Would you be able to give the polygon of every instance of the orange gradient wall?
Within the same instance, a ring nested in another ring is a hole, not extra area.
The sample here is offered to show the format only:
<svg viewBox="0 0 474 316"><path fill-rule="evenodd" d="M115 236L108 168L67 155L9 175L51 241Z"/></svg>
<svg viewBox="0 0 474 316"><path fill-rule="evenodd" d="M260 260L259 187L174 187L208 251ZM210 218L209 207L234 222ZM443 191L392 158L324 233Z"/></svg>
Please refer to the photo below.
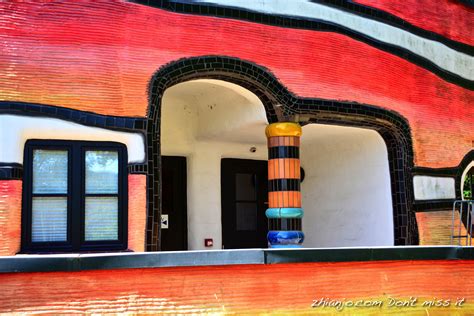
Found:
<svg viewBox="0 0 474 316"><path fill-rule="evenodd" d="M132 174L128 176L128 189L129 193L128 202L128 248L131 250L140 252L145 250L145 239L146 217L147 213L146 204L146 175Z"/></svg>
<svg viewBox="0 0 474 316"><path fill-rule="evenodd" d="M457 166L465 155L472 149L474 113L474 92L443 80L432 73L401 58L340 34L278 27L236 20L174 13L128 2L111 1L86 2L72 1L4 2L0 4L0 38L3 50L0 56L0 100L22 101L68 107L103 114L123 116L146 116L148 104L148 87L153 74L163 65L182 58L207 55L231 56L247 60L267 68L292 92L299 96L360 102L396 111L409 121L414 145L415 165L434 168ZM438 9L428 6L422 12L425 17L436 16L440 23L454 16L449 14L437 15ZM462 30L472 13L464 10L462 24L455 26ZM437 7L449 7L443 0ZM452 33L454 39L466 37Z"/></svg>
<svg viewBox="0 0 474 316"><path fill-rule="evenodd" d="M419 239L420 245L451 245L452 219L453 214L452 210L447 210L445 211L421 212L416 213L416 216L419 233ZM454 227L455 235L458 235L460 230L460 235L466 235L466 230L463 224L459 227L460 223L459 212L454 212L454 221L455 225ZM466 245L466 240L461 238L461 245ZM455 244L458 244L459 240L455 240Z"/></svg>
<svg viewBox="0 0 474 316"><path fill-rule="evenodd" d="M472 261L454 260L433 261L389 261L255 265L211 266L111 270L95 271L38 273L16 273L0 274L0 313L99 313L135 313L139 312L184 314L189 313L212 313L261 314L265 313L296 314L379 315L383 312L397 315L472 315L474 311L474 268ZM366 308L346 307L340 313L333 307L311 307L314 301L323 298L342 301L377 300L384 302L381 307ZM411 297L417 298L416 306L389 307L390 299L407 299ZM450 307L422 307L424 300L449 300ZM456 307L455 301L464 299L463 305Z"/></svg>
<svg viewBox="0 0 474 316"><path fill-rule="evenodd" d="M18 180L0 180L0 256L14 255L20 250L21 236L21 217L22 185L22 181Z"/></svg>

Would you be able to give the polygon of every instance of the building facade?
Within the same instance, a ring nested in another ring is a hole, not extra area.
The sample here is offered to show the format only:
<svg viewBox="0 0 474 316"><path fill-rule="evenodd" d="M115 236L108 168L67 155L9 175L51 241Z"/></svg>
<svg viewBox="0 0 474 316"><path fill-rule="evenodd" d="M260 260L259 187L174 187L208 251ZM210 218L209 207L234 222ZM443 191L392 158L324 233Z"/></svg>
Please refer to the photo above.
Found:
<svg viewBox="0 0 474 316"><path fill-rule="evenodd" d="M191 250L267 247L267 231L304 231L304 247L378 246L446 244L449 240L452 202L462 198L463 184L474 161L474 87L473 8L469 1L407 1L396 5L388 1L156 1L58 2L6 2L1 4L0 116L0 255L53 252ZM273 149L264 133L267 125L284 122L299 124L302 134L298 147L284 141ZM265 218L266 208L304 208L304 216Z"/></svg>

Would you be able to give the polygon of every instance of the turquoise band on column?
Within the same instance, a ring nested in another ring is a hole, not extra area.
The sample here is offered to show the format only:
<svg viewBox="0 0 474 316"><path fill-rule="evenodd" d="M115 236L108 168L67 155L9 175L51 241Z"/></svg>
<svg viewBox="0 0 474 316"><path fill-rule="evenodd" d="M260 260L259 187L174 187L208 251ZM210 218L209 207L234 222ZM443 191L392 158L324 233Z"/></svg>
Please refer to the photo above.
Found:
<svg viewBox="0 0 474 316"><path fill-rule="evenodd" d="M270 208L266 210L266 217L269 218L302 218L304 214L304 212L302 208Z"/></svg>

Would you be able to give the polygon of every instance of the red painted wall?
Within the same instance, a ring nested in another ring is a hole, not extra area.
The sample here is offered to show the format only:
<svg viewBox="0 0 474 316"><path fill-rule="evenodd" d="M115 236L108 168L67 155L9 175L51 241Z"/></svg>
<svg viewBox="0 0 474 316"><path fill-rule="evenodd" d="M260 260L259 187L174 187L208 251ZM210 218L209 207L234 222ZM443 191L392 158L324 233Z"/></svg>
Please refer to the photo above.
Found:
<svg viewBox="0 0 474 316"><path fill-rule="evenodd" d="M22 181L18 180L12 180L4 181L0 180L0 256L14 255L20 250L21 232L21 212L22 190Z"/></svg>
<svg viewBox="0 0 474 316"><path fill-rule="evenodd" d="M444 0L440 1L424 0L406 0L402 1L382 0L355 0L355 2L379 9L385 11L401 18L416 26L442 35L448 38L465 43L470 45L474 45L474 38L472 32L474 28L474 9L464 4L458 0Z"/></svg>
<svg viewBox="0 0 474 316"><path fill-rule="evenodd" d="M156 70L167 63L181 58L202 55L224 55L241 58L266 67L290 90L300 96L354 101L372 104L396 111L409 120L414 141L415 165L435 168L457 166L466 153L472 150L474 113L474 93L444 81L428 71L400 58L339 34L275 27L227 19L179 14L131 3L115 2L83 2L68 1L60 3L48 2L17 2L0 4L0 39L3 44L3 53L0 57L0 81L2 88L0 99L42 103L67 107L104 114L130 116L145 116L148 104L147 88L152 75ZM468 38L472 38L472 28L467 28L470 12L464 10L456 28ZM437 12L432 7L419 5L427 21ZM448 11L437 16L438 21L448 21L454 17ZM413 15L413 11L407 10L407 17Z"/></svg>
<svg viewBox="0 0 474 316"><path fill-rule="evenodd" d="M378 315L383 312L399 315L403 314L418 315L472 315L474 311L474 266L471 261L390 261L288 264L187 267L69 272L0 274L0 313L24 312L51 313L122 313L126 312L171 313L247 313L252 314L273 312L288 313L308 313L312 312L334 314L338 312L334 308L311 308L313 301L325 298L336 300L380 300L385 304L380 308L344 308L342 315ZM390 299L407 299L411 296L419 299L415 307L389 307ZM450 307L421 307L423 301L435 299L450 300ZM455 307L454 302L462 297L466 300L462 307Z"/></svg>
<svg viewBox="0 0 474 316"><path fill-rule="evenodd" d="M128 189L129 193L128 208L128 249L139 252L141 251L145 251L145 234L147 210L146 205L146 175L132 174L128 176Z"/></svg>

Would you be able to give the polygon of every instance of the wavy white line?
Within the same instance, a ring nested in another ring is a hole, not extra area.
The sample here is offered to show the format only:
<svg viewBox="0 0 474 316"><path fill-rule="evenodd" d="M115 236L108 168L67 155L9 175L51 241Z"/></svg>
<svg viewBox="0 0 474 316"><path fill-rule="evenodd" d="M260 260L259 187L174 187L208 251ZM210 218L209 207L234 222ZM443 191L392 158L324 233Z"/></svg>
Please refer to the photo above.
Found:
<svg viewBox="0 0 474 316"><path fill-rule="evenodd" d="M189 2L202 3L207 3L219 5L230 6L262 13L269 14L292 17L298 17L312 19L318 19L336 24L363 34L379 41L406 49L419 56L426 58L439 67L445 70L458 75L469 80L474 80L474 57L468 55L457 51L439 42L427 39L396 27L323 5L310 2L306 0L190 0Z"/></svg>

